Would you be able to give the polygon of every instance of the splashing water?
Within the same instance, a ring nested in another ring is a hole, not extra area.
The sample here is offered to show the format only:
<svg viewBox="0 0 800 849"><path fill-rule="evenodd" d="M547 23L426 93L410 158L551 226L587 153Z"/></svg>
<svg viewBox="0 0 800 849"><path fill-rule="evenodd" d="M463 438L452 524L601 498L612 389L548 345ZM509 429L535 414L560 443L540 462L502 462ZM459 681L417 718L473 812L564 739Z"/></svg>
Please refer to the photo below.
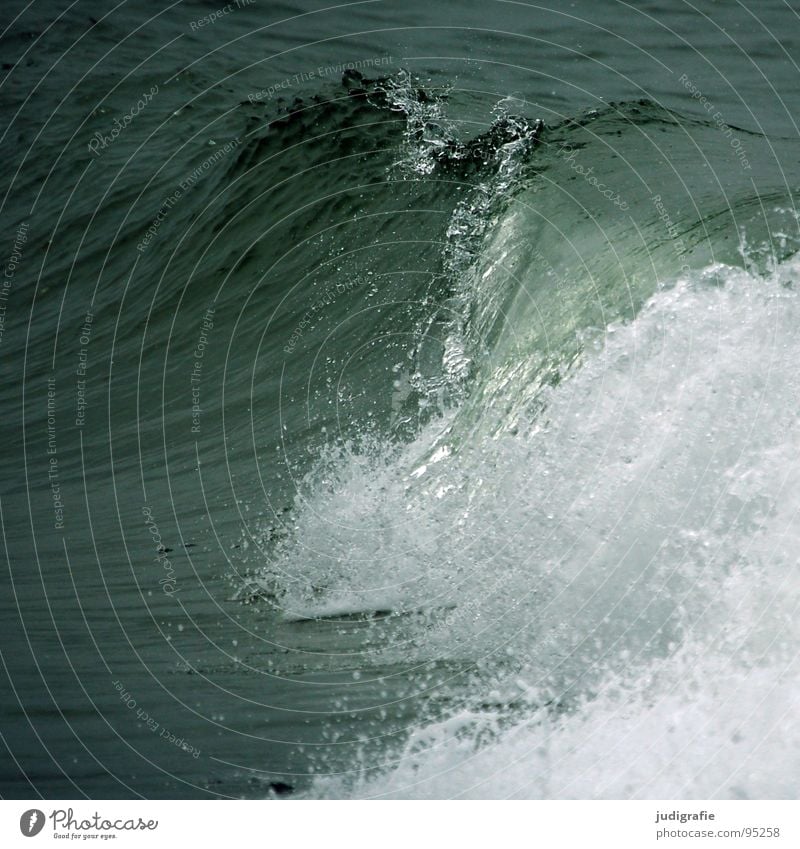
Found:
<svg viewBox="0 0 800 849"><path fill-rule="evenodd" d="M437 420L413 445L383 453L339 455L324 466L337 485L327 491L314 479L291 540L281 551L282 570L291 574L302 560L302 578L287 588L281 604L290 612L309 617L368 609L447 611L428 618L412 649L421 656L467 657L484 664L483 682L456 714L413 732L396 771L352 786L320 782L319 794L452 796L793 796L800 752L788 729L800 692L796 659L800 485L798 410L800 342L795 334L800 308L794 286L800 263L791 260L765 280L730 267L712 266L660 290L632 323L612 325L574 376L547 392L546 412L513 437L491 438L457 452L436 442L443 423Z"/></svg>

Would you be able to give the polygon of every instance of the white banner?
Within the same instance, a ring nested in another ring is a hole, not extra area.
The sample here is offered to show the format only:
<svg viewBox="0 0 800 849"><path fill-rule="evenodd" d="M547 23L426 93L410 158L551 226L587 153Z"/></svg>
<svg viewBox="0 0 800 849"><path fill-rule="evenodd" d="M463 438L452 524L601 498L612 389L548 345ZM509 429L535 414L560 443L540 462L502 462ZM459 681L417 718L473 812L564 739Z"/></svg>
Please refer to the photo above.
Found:
<svg viewBox="0 0 800 849"><path fill-rule="evenodd" d="M292 802L226 801L56 801L0 801L0 844L4 846L33 846L44 841L111 843L116 846L182 847L189 845L258 846L319 847L411 847L545 847L549 849L599 847L642 849L646 847L759 847L763 849L796 849L800 844L800 803L771 801L714 802L610 802L588 801L524 802L478 802L296 801Z"/></svg>

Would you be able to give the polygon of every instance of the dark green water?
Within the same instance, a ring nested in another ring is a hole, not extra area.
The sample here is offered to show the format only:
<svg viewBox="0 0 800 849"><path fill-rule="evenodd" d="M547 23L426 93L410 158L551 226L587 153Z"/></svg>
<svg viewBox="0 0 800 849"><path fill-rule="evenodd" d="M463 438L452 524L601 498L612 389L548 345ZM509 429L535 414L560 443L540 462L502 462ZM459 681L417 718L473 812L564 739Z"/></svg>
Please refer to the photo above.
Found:
<svg viewBox="0 0 800 849"><path fill-rule="evenodd" d="M332 8L256 1L240 8L203 3L7 3L2 12L3 256L0 342L3 708L0 792L4 797L479 796L502 797L795 797L797 792L798 603L797 321L799 18L786 2L728 3L358 3Z"/></svg>

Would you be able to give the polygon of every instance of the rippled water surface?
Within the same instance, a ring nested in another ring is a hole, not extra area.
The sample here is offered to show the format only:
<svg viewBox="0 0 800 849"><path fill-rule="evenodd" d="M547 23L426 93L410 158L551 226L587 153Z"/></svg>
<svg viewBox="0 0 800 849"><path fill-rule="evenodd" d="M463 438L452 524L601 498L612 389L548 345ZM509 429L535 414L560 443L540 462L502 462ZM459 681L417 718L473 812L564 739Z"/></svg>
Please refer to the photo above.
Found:
<svg viewBox="0 0 800 849"><path fill-rule="evenodd" d="M2 14L3 250L0 339L3 714L0 792L4 797L796 798L800 773L797 555L800 545L798 221L798 15L787 3L683 3L359 2L343 6L255 1L248 4L7 2Z"/></svg>

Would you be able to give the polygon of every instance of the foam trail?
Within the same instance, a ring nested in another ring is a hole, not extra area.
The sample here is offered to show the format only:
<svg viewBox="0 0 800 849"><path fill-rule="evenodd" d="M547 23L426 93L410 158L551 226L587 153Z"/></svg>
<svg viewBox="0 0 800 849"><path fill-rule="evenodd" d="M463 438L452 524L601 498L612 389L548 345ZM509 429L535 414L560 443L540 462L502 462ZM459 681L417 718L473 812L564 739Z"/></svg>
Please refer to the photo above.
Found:
<svg viewBox="0 0 800 849"><path fill-rule="evenodd" d="M318 781L315 795L580 798L796 797L800 747L794 720L800 698L797 610L800 593L796 553L800 547L800 430L798 426L800 305L794 287L800 263L784 261L767 280L726 266L712 266L659 291L631 324L611 325L580 368L546 395L545 412L512 438L495 438L461 451L438 450L437 462L413 466L413 452L429 452L436 438L385 458L379 475L357 473L365 458L343 460L339 496L303 513L298 529L305 546L318 534L334 532L341 557L304 560L318 578L320 610L337 598L392 606L432 604L453 608L422 630L415 650L426 656L473 657L488 672L448 715L420 725L398 756L399 765L378 776L367 764L357 778Z"/></svg>

